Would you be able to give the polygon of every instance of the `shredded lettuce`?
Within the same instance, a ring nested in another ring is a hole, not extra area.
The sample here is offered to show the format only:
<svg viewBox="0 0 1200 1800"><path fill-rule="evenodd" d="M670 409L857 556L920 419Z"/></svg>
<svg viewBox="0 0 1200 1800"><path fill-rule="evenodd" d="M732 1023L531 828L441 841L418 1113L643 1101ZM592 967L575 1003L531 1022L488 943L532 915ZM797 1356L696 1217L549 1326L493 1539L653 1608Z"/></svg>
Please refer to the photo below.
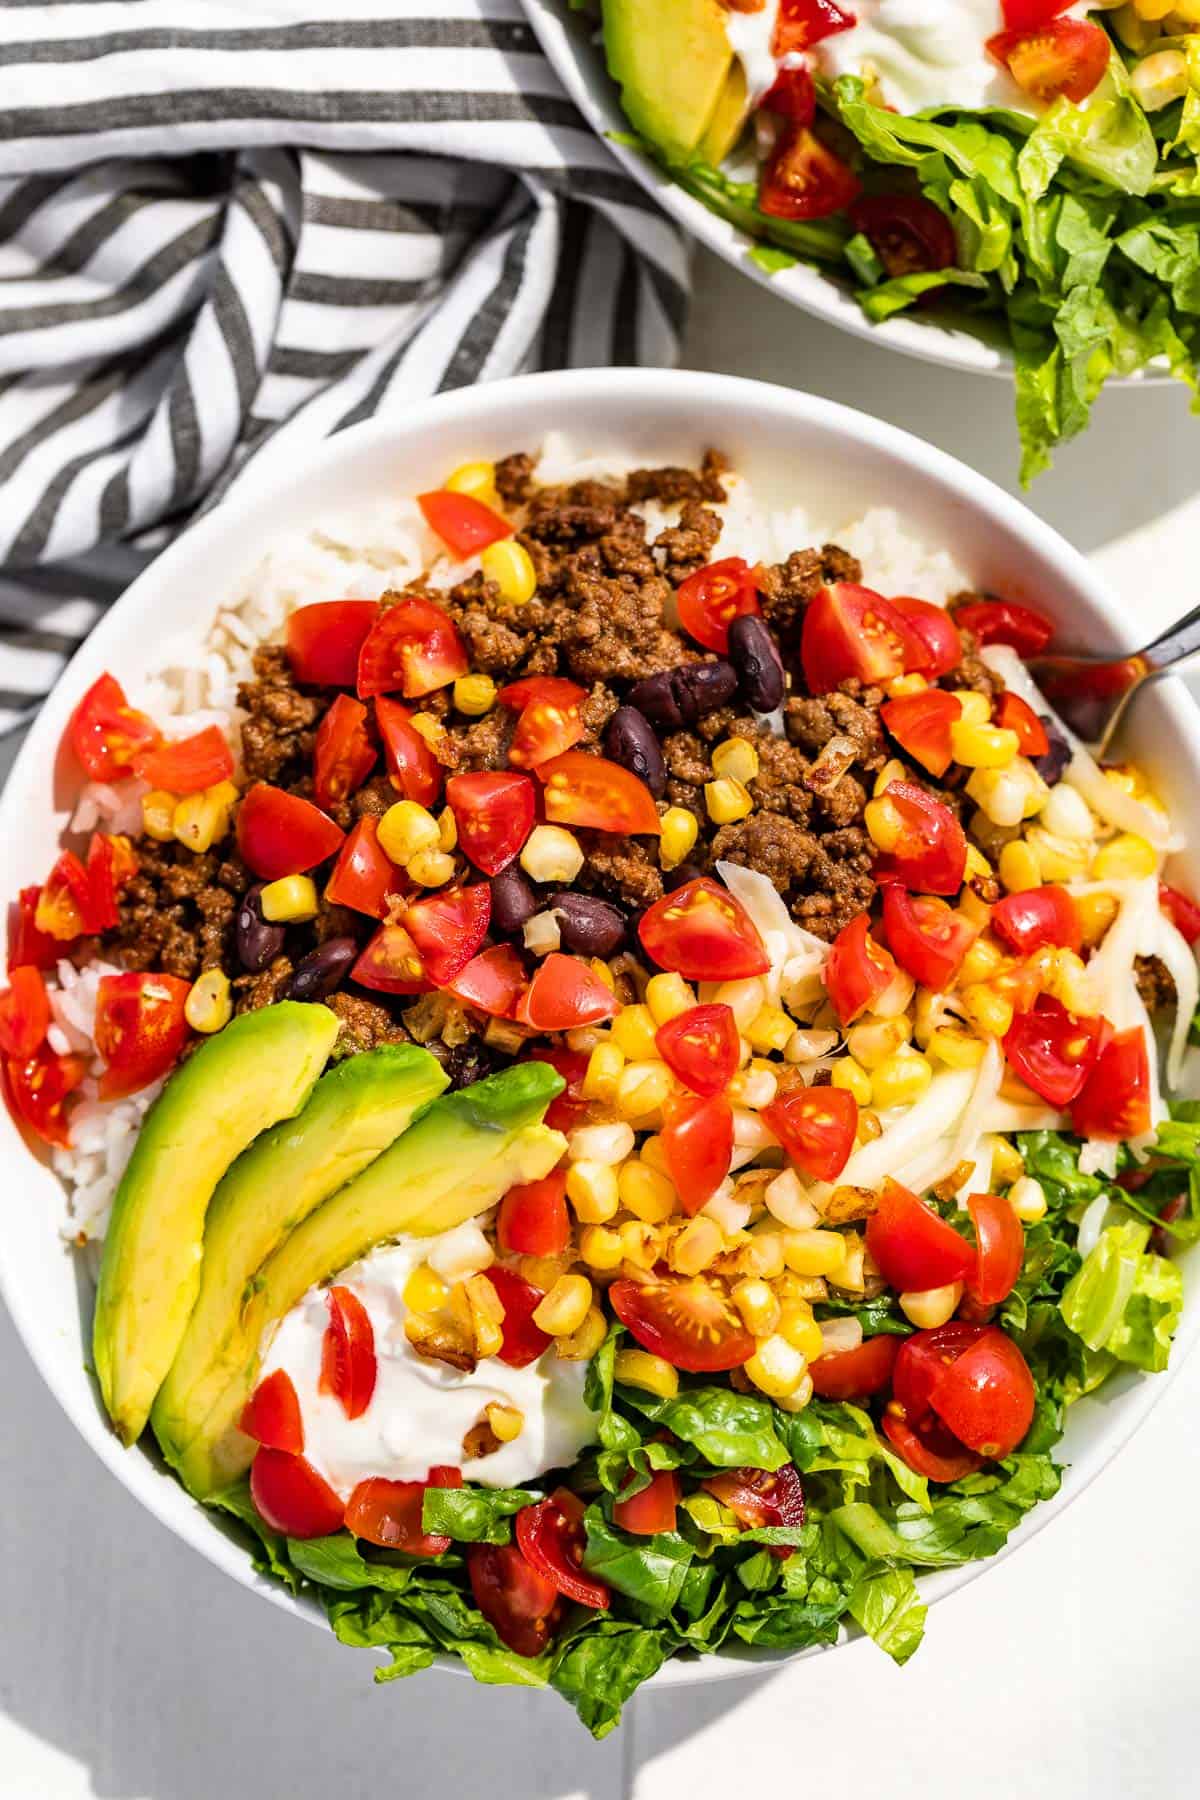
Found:
<svg viewBox="0 0 1200 1800"><path fill-rule="evenodd" d="M1060 1304L1063 1318L1089 1349L1149 1371L1165 1370L1182 1305L1183 1294L1181 1273L1171 1260L1146 1250L1151 1228L1142 1220L1129 1220L1105 1228L1094 1248L1067 1285Z"/></svg>

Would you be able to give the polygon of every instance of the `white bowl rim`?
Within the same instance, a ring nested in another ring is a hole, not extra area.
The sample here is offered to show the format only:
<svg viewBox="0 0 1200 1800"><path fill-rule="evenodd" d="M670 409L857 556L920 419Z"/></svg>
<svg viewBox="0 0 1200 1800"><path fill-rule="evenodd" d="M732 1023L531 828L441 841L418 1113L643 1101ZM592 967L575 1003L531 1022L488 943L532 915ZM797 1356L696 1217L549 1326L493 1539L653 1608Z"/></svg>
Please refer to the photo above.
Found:
<svg viewBox="0 0 1200 1800"><path fill-rule="evenodd" d="M1128 614L1103 576L1048 524L984 476L900 428L820 397L735 376L663 369L603 368L532 374L439 394L408 411L402 422L379 419L358 424L323 443L298 469L279 465L245 479L228 499L189 529L137 578L93 630L67 666L28 734L0 800L0 842L17 822L12 798L33 766L51 766L70 711L122 635L124 616L170 589L171 577L187 558L220 557L221 541L246 516L335 467L350 450L388 447L419 434L427 422L463 421L504 408L506 394L547 398L577 417L591 400L611 399L615 380L632 406L680 400L694 404L698 421L714 398L736 401L755 416L770 413L793 425L837 430L905 463L1036 551L1062 563L1066 580L1087 591L1111 627L1114 646L1133 649ZM298 1598L254 1571L244 1547L219 1529L210 1512L195 1502L178 1517L178 1483L150 1454L121 1448L90 1395L87 1401L61 1391L43 1349L43 1327L26 1301L19 1268L9 1261L6 1235L0 1226L0 1295L34 1364L75 1428L121 1484L165 1526L236 1581L290 1612L325 1627L325 1615L313 1600ZM1040 1503L1015 1530L1002 1550L988 1558L922 1576L922 1598L932 1604L978 1578L1051 1522L1097 1477L1149 1415L1200 1336L1199 1304L1180 1323L1169 1370L1160 1378L1133 1379L1120 1391L1119 1420L1093 1449L1075 1459L1054 1499ZM652 1679L655 1686L684 1685L761 1673L834 1648L845 1652L860 1639L856 1635L802 1652L722 1652L693 1660L676 1656ZM1159 683L1160 702L1179 736L1200 740L1200 715L1181 683ZM438 1667L465 1674L457 1658L438 1656Z"/></svg>

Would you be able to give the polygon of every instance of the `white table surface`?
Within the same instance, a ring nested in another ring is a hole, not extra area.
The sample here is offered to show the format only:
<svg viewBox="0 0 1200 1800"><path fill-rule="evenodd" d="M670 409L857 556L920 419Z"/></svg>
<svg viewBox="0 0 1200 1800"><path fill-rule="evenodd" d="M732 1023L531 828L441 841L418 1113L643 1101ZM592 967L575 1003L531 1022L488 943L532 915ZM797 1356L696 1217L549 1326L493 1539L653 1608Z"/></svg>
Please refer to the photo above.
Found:
<svg viewBox="0 0 1200 1800"><path fill-rule="evenodd" d="M1064 1517L1003 1566L934 1609L922 1651L902 1672L864 1643L772 1676L638 1698L619 1732L596 1747L555 1696L482 1688L439 1674L375 1690L370 1658L284 1616L220 1576L137 1507L86 1449L48 1397L2 1311L0 1315L0 1792L4 1800L352 1800L375 1794L467 1800L729 1800L729 1795L869 1793L899 1800L1177 1800L1196 1793L1194 1701L1200 1681L1200 1563L1196 1527L1200 1474L1200 1358L1183 1368L1136 1441ZM1200 495L1200 431L1180 390L1114 392L1100 403L1090 432L1034 490L1030 504L1104 565L1151 630L1194 602ZM708 259L701 262L686 363L809 388L899 423L1015 487L1011 391L1002 383L897 358L806 319Z"/></svg>

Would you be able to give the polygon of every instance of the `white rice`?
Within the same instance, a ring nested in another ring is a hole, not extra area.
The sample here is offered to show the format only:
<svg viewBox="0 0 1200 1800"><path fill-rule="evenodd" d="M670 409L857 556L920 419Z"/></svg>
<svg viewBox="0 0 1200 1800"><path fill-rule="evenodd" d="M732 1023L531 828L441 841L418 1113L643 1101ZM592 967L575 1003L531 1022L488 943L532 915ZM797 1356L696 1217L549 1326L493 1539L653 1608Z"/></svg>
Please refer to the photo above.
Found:
<svg viewBox="0 0 1200 1800"><path fill-rule="evenodd" d="M433 589L453 586L479 567L477 557L456 565L426 524L414 498L367 501L319 521L307 536L273 544L250 574L241 599L220 611L203 642L184 636L167 641L161 672L125 684L130 701L152 715L169 737L186 736L213 723L221 727L236 752L241 716L236 703L238 683L251 677L254 648L281 636L289 614L304 604L349 597L372 598L421 578ZM885 594L914 594L942 605L971 581L943 550L932 549L908 533L894 510L878 508L847 520L815 515L801 506L765 511L756 506L749 481L732 473L723 477L728 493L718 554L759 562L783 561L792 550L833 541L862 560L865 583ZM100 1102L95 1080L102 1067L91 1040L96 990L101 976L118 970L100 962L80 971L61 961L57 987L51 982L52 1049L86 1052L94 1063L71 1115L72 1146L54 1151L53 1164L69 1190L64 1231L73 1239L99 1240L142 1117L162 1084L119 1102ZM73 830L139 831L146 782L86 783L72 819ZM610 457L581 457L564 434L549 435L536 472L545 485L585 479L622 478L635 464ZM679 506L649 502L640 507L651 538L679 518Z"/></svg>

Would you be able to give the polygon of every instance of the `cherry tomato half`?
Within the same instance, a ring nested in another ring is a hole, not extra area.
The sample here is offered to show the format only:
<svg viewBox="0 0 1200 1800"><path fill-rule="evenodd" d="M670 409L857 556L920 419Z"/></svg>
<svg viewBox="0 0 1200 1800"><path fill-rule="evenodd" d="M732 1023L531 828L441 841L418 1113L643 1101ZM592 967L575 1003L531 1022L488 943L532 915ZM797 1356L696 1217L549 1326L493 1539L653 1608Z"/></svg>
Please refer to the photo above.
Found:
<svg viewBox="0 0 1200 1800"><path fill-rule="evenodd" d="M744 978L766 973L771 962L755 925L739 902L723 887L707 877L698 877L651 904L638 924L638 934L645 951L659 968L683 975L685 979L719 981Z"/></svg>
<svg viewBox="0 0 1200 1800"><path fill-rule="evenodd" d="M43 1048L27 1059L6 1058L4 1062L4 1089L11 1113L18 1124L26 1126L45 1143L66 1148L71 1142L65 1107L66 1099L83 1081L87 1068L86 1058L78 1055L57 1056Z"/></svg>
<svg viewBox="0 0 1200 1800"><path fill-rule="evenodd" d="M1018 1346L997 1327L988 1327L945 1368L930 1395L930 1404L949 1431L969 1449L991 1460L1007 1456L1018 1447L1032 1423L1037 1395L1031 1373Z"/></svg>
<svg viewBox="0 0 1200 1800"><path fill-rule="evenodd" d="M60 946L73 940L86 930L92 930L92 892L87 870L72 850L61 852L40 891L34 923L38 932L59 941Z"/></svg>
<svg viewBox="0 0 1200 1800"><path fill-rule="evenodd" d="M933 202L919 195L883 193L861 196L848 211L851 225L868 238L890 278L953 267L958 258L957 243L952 223Z"/></svg>
<svg viewBox="0 0 1200 1800"><path fill-rule="evenodd" d="M1017 85L1028 95L1046 104L1063 97L1076 104L1086 99L1099 84L1107 71L1113 45L1105 30L1089 21L1056 19L1035 32L1005 31L987 39L986 48L995 61L1006 67Z"/></svg>
<svg viewBox="0 0 1200 1800"><path fill-rule="evenodd" d="M781 0L771 52L778 60L791 53L805 51L824 39L852 28L857 23L855 13L831 0Z"/></svg>
<svg viewBox="0 0 1200 1800"><path fill-rule="evenodd" d="M876 1210L867 1221L866 1246L888 1284L900 1292L922 1291L965 1280L976 1260L971 1246L915 1194L890 1178L885 1178Z"/></svg>
<svg viewBox="0 0 1200 1800"><path fill-rule="evenodd" d="M534 1323L532 1315L545 1295L515 1271L500 1264L493 1264L483 1273L495 1290L504 1309L502 1325L502 1346L497 1354L500 1360L513 1368L523 1368L537 1360L552 1342L551 1338Z"/></svg>
<svg viewBox="0 0 1200 1800"><path fill-rule="evenodd" d="M741 557L730 557L699 569L680 584L676 594L676 603L681 626L697 642L723 656L727 654L729 627L735 618L761 612L752 570Z"/></svg>
<svg viewBox="0 0 1200 1800"><path fill-rule="evenodd" d="M377 1378L377 1362L373 1329L369 1315L359 1298L346 1286L332 1286L328 1293L329 1321L322 1340L322 1356L319 1392L333 1396L340 1402L348 1419L357 1419L367 1410L374 1392Z"/></svg>
<svg viewBox="0 0 1200 1800"><path fill-rule="evenodd" d="M338 852L345 835L332 819L307 799L261 781L250 788L239 806L236 823L237 846L246 865L266 882L309 870Z"/></svg>
<svg viewBox="0 0 1200 1800"><path fill-rule="evenodd" d="M788 122L759 177L758 208L768 216L792 220L826 218L845 209L860 195L860 183L854 171L808 127Z"/></svg>
<svg viewBox="0 0 1200 1800"><path fill-rule="evenodd" d="M647 1486L626 1498L615 1498L612 1508L613 1523L620 1529L632 1535L651 1536L675 1530L680 1492L679 1478L673 1469L654 1472Z"/></svg>
<svg viewBox="0 0 1200 1800"><path fill-rule="evenodd" d="M893 851L876 859L875 872L878 882L897 881L911 890L942 895L956 895L964 882L967 846L963 828L947 806L922 788L908 782L891 781L884 795L900 817L899 835Z"/></svg>
<svg viewBox="0 0 1200 1800"><path fill-rule="evenodd" d="M33 1056L44 1042L50 1021L50 1010L47 989L40 970L27 965L20 965L10 972L10 986L0 991L0 1050L5 1056L23 1061Z"/></svg>
<svg viewBox="0 0 1200 1800"><path fill-rule="evenodd" d="M258 1513L272 1529L293 1538L306 1539L330 1535L343 1527L345 1508L335 1492L303 1457L263 1446L255 1455L250 1474L251 1495Z"/></svg>
<svg viewBox="0 0 1200 1800"><path fill-rule="evenodd" d="M355 685L360 651L379 610L376 600L351 600L316 603L301 607L289 616L286 628L287 653L292 672L297 681L311 685L350 688Z"/></svg>
<svg viewBox="0 0 1200 1800"><path fill-rule="evenodd" d="M833 1181L840 1175L853 1149L858 1123L858 1105L853 1095L844 1089L825 1086L795 1086L762 1108L759 1115L782 1144L787 1154L803 1174L816 1181Z"/></svg>
<svg viewBox="0 0 1200 1800"><path fill-rule="evenodd" d="M813 123L816 111L816 90L812 75L805 65L780 67L773 85L759 103L760 107L788 119L798 126L807 127Z"/></svg>
<svg viewBox="0 0 1200 1800"><path fill-rule="evenodd" d="M1151 1128L1149 1067L1145 1032L1138 1026L1116 1034L1100 1049L1082 1090L1071 1106L1071 1126L1076 1135L1128 1140L1141 1135Z"/></svg>
<svg viewBox="0 0 1200 1800"><path fill-rule="evenodd" d="M1021 697L1007 689L999 698L994 713L995 724L1001 728L1011 730L1017 735L1019 754L1029 758L1036 758L1046 755L1050 748L1048 735L1041 719Z"/></svg>
<svg viewBox="0 0 1200 1800"><path fill-rule="evenodd" d="M909 755L931 774L938 777L944 775L953 758L951 726L961 718L961 704L956 696L935 688L928 688L922 692L901 696L886 702L880 709L880 714L889 732Z"/></svg>
<svg viewBox="0 0 1200 1800"><path fill-rule="evenodd" d="M801 637L801 659L806 683L811 693L817 696L835 689L844 681L853 677L868 683L887 682L929 660L926 644L901 611L876 592L853 583L835 583L820 590L805 611Z"/></svg>
<svg viewBox="0 0 1200 1800"><path fill-rule="evenodd" d="M914 596L896 596L891 599L891 606L900 613L925 647L925 661L912 664L912 671L924 674L930 681L939 678L958 666L962 659L962 645L959 633L946 609Z"/></svg>
<svg viewBox="0 0 1200 1800"><path fill-rule="evenodd" d="M314 796L318 805L325 809L344 800L363 783L376 761L377 753L366 732L367 708L347 694L338 694L322 720L317 733L314 752Z"/></svg>
<svg viewBox="0 0 1200 1800"><path fill-rule="evenodd" d="M497 1239L502 1252L510 1255L555 1256L566 1250L571 1238L571 1225L565 1198L565 1169L555 1171L543 1179L511 1187L501 1201L497 1222Z"/></svg>
<svg viewBox="0 0 1200 1800"><path fill-rule="evenodd" d="M371 1543L415 1556L437 1557L450 1548L452 1540L444 1534L425 1532L423 1526L424 1498L430 1488L457 1489L463 1486L461 1470L450 1466L438 1466L430 1469L427 1481L400 1482L379 1478L369 1478L357 1484L346 1507L345 1526L357 1537Z"/></svg>
<svg viewBox="0 0 1200 1800"><path fill-rule="evenodd" d="M708 1202L728 1174L733 1150L733 1119L730 1104L723 1096L705 1097L673 1094L664 1103L660 1142L669 1173L684 1211L693 1216Z"/></svg>
<svg viewBox="0 0 1200 1800"><path fill-rule="evenodd" d="M133 764L135 774L156 789L164 789L176 796L198 792L230 779L234 771L234 759L227 740L218 726L212 725L186 738L161 742L136 753Z"/></svg>
<svg viewBox="0 0 1200 1800"><path fill-rule="evenodd" d="M734 1513L743 1527L753 1529L788 1527L798 1529L805 1524L806 1510L803 1486L799 1475L793 1464L785 1464L775 1471L746 1466L726 1470L703 1481L701 1486Z"/></svg>
<svg viewBox="0 0 1200 1800"><path fill-rule="evenodd" d="M740 1036L732 1009L722 1002L691 1007L659 1027L656 1033L656 1045L662 1058L675 1075L695 1093L706 1097L722 1093L737 1070L740 1062Z"/></svg>
<svg viewBox="0 0 1200 1800"><path fill-rule="evenodd" d="M40 886L29 886L20 890L17 899L9 903L6 961L6 968L10 974L17 968L26 966L41 969L52 968L62 954L61 942L51 934L38 929L36 922L42 890Z"/></svg>
<svg viewBox="0 0 1200 1800"><path fill-rule="evenodd" d="M565 705L552 699L534 699L525 706L517 721L508 750L509 761L517 768L538 769L567 753L584 736L585 726L577 705Z"/></svg>
<svg viewBox="0 0 1200 1800"><path fill-rule="evenodd" d="M545 784L543 797L546 820L551 823L592 828L623 835L659 835L662 826L653 797L644 782L617 763L583 752L569 751L537 766L537 776Z"/></svg>
<svg viewBox="0 0 1200 1800"><path fill-rule="evenodd" d="M539 962L528 988L516 1007L518 1020L539 1032L571 1030L575 1027L597 1023L612 1016L619 1008L614 992L579 958L553 951Z"/></svg>
<svg viewBox="0 0 1200 1800"><path fill-rule="evenodd" d="M1082 938L1078 909L1071 895L1061 885L1049 885L1007 895L993 907L990 922L992 928L1006 946L1019 956L1026 957L1046 945L1066 947L1077 953L1081 950Z"/></svg>
<svg viewBox="0 0 1200 1800"><path fill-rule="evenodd" d="M980 1469L983 1459L958 1442L932 1413L928 1413L918 1429L886 1409L882 1421L883 1430L893 1448L915 1472L939 1483L950 1483L964 1479Z"/></svg>
<svg viewBox="0 0 1200 1800"><path fill-rule="evenodd" d="M384 919L392 906L397 904L407 885L405 875L390 860L378 842L378 819L371 815L364 815L354 824L344 840L326 887L326 896L330 901L378 919Z"/></svg>
<svg viewBox="0 0 1200 1800"><path fill-rule="evenodd" d="M719 1372L743 1365L754 1352L754 1341L727 1300L715 1286L701 1278L662 1278L642 1282L622 1277L611 1284L608 1295L614 1311L639 1345L684 1371L703 1373Z"/></svg>
<svg viewBox="0 0 1200 1800"><path fill-rule="evenodd" d="M896 1334L884 1333L866 1339L856 1349L822 1355L808 1365L814 1391L818 1396L835 1400L850 1400L870 1396L889 1384L901 1341Z"/></svg>
<svg viewBox="0 0 1200 1800"><path fill-rule="evenodd" d="M535 824L536 796L533 780L527 775L506 771L457 774L446 783L446 800L455 818L459 848L475 865L489 875L499 874L519 853Z"/></svg>
<svg viewBox="0 0 1200 1800"><path fill-rule="evenodd" d="M163 1077L174 1066L189 1034L184 1011L191 983L166 974L128 972L102 977L98 985L94 1030L95 1046L107 1065L99 1083L100 1098L107 1100L124 1097Z"/></svg>
<svg viewBox="0 0 1200 1800"><path fill-rule="evenodd" d="M840 1022L844 1026L854 1022L892 983L898 975L897 965L891 954L870 935L870 918L862 912L844 926L833 940L824 970L824 981L828 995Z"/></svg>
<svg viewBox="0 0 1200 1800"><path fill-rule="evenodd" d="M1080 1096L1099 1052L1100 1019L1078 1017L1068 1012L1057 999L1043 993L1032 1008L1016 1014L1003 1042L1005 1057L1016 1075L1049 1105L1061 1109Z"/></svg>
<svg viewBox="0 0 1200 1800"><path fill-rule="evenodd" d="M91 931L103 931L115 926L119 917L117 898L119 891L137 871L137 862L128 839L123 836L94 833L90 841L87 860L87 873L89 892L89 913L86 928Z"/></svg>
<svg viewBox="0 0 1200 1800"><path fill-rule="evenodd" d="M374 991L411 995L427 992L433 986L426 974L421 957L408 931L399 924L389 923L381 926L363 950L351 971L351 981Z"/></svg>
<svg viewBox="0 0 1200 1800"><path fill-rule="evenodd" d="M553 702L565 709L578 708L587 697L587 690L579 684L559 676L534 675L525 677L501 687L496 694L497 702L518 713L522 711L532 702L544 700Z"/></svg>
<svg viewBox="0 0 1200 1800"><path fill-rule="evenodd" d="M304 1431L299 1403L293 1382L284 1369L277 1369L257 1385L243 1410L240 1421L240 1430L264 1446L295 1455L302 1453L304 1448Z"/></svg>
<svg viewBox="0 0 1200 1800"><path fill-rule="evenodd" d="M980 1306L995 1306L1009 1296L1020 1274L1024 1258L1024 1234L1021 1222L1008 1199L993 1194L973 1194L968 1197L968 1211L976 1231L977 1259L976 1268L967 1281L967 1291Z"/></svg>
<svg viewBox="0 0 1200 1800"><path fill-rule="evenodd" d="M1159 890L1160 909L1190 945L1200 940L1200 907L1189 897L1177 889L1165 883L1160 883Z"/></svg>
<svg viewBox="0 0 1200 1800"><path fill-rule="evenodd" d="M1004 23L1008 30L1016 32L1035 31L1048 24L1068 9L1073 0L1001 0Z"/></svg>
<svg viewBox="0 0 1200 1800"><path fill-rule="evenodd" d="M973 633L980 645L1003 643L1013 648L1023 657L1035 656L1045 649L1053 637L1054 627L1046 616L1035 609L1013 602L1001 600L986 600L969 603L956 609L954 619L957 626Z"/></svg>
<svg viewBox="0 0 1200 1800"><path fill-rule="evenodd" d="M883 923L889 945L898 963L920 985L941 993L949 988L978 932L978 928L940 899L925 895L913 895L897 883L889 882L883 888Z"/></svg>
<svg viewBox="0 0 1200 1800"><path fill-rule="evenodd" d="M443 489L417 496L418 504L429 526L461 561L474 555L492 543L513 535L515 529L503 516L473 496Z"/></svg>
<svg viewBox="0 0 1200 1800"><path fill-rule="evenodd" d="M462 888L450 888L432 894L409 905L404 912L403 921L420 957L426 977L437 987L447 986L466 966L478 952L486 936L491 910L491 888L485 881Z"/></svg>
<svg viewBox="0 0 1200 1800"><path fill-rule="evenodd" d="M104 673L91 685L75 709L68 724L65 736L76 758L92 780L110 782L129 773L136 756L160 742L159 730L148 716L130 706L120 685L111 674Z"/></svg>
<svg viewBox="0 0 1200 1800"><path fill-rule="evenodd" d="M492 946L472 958L447 986L449 992L466 1004L496 1018L513 1018L517 1004L528 985L524 966L515 950L509 945Z"/></svg>
<svg viewBox="0 0 1200 1800"><path fill-rule="evenodd" d="M612 1595L607 1585L583 1575L581 1566L587 1543L584 1525L584 1506L577 1496L564 1488L559 1488L541 1502L521 1509L514 1520L516 1541L527 1562L550 1581L566 1599L594 1610L606 1610Z"/></svg>
<svg viewBox="0 0 1200 1800"><path fill-rule="evenodd" d="M466 1548L467 1569L475 1604L503 1642L513 1653L531 1658L539 1656L553 1640L561 1624L566 1606L554 1581L533 1568L516 1544L496 1545L473 1543Z"/></svg>
<svg viewBox="0 0 1200 1800"><path fill-rule="evenodd" d="M374 701L376 721L384 746L386 763L392 782L406 798L429 808L436 799L441 786L442 769L431 747L411 723L412 713L398 702L380 694Z"/></svg>
<svg viewBox="0 0 1200 1800"><path fill-rule="evenodd" d="M521 1060L542 1062L554 1069L564 1083L564 1087L551 1102L544 1116L544 1121L550 1128L568 1133L592 1117L591 1102L583 1096L582 1089L590 1058L588 1053L571 1051L564 1043L547 1045L537 1044Z"/></svg>
<svg viewBox="0 0 1200 1800"><path fill-rule="evenodd" d="M441 607L416 595L405 595L391 604L382 606L360 649L356 687L360 699L398 691L409 699L421 697L444 687L469 671L467 654L453 622Z"/></svg>

